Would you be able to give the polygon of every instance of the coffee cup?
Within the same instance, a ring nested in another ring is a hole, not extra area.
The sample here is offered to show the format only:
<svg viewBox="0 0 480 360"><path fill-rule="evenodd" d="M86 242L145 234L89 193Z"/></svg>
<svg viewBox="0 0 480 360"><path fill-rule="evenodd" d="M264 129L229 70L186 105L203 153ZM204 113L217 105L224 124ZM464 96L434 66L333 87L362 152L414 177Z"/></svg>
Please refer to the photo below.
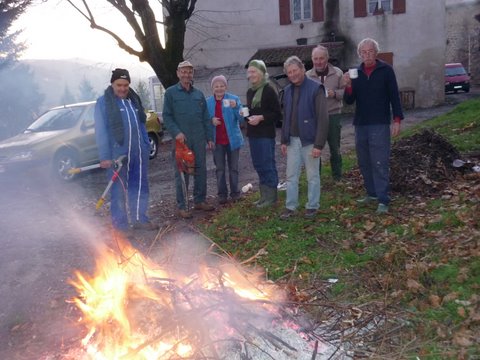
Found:
<svg viewBox="0 0 480 360"><path fill-rule="evenodd" d="M358 69L354 68L352 68L348 70L350 79L354 79L358 78Z"/></svg>
<svg viewBox="0 0 480 360"><path fill-rule="evenodd" d="M251 183L247 183L249 184L244 185L241 190L242 190L243 193L246 193L252 189L253 187Z"/></svg>
<svg viewBox="0 0 480 360"><path fill-rule="evenodd" d="M230 107L230 100L228 99L223 99L223 106L226 107Z"/></svg>
<svg viewBox="0 0 480 360"><path fill-rule="evenodd" d="M249 110L249 108L247 107L242 107L241 112L240 114L244 117L248 117L250 115Z"/></svg>

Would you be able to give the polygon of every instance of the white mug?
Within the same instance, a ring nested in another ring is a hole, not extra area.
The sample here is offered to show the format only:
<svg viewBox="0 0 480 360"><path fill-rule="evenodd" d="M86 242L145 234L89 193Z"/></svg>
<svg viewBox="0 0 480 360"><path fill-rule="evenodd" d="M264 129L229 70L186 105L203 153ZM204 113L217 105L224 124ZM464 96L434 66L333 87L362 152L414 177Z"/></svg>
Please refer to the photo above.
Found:
<svg viewBox="0 0 480 360"><path fill-rule="evenodd" d="M223 99L223 106L226 107L230 107L230 100L228 99Z"/></svg>
<svg viewBox="0 0 480 360"><path fill-rule="evenodd" d="M242 190L243 193L245 193L251 190L253 187L251 183L247 183L249 184L244 185L241 190Z"/></svg>
<svg viewBox="0 0 480 360"><path fill-rule="evenodd" d="M358 78L358 69L354 68L352 68L348 70L350 79L354 79Z"/></svg>
<svg viewBox="0 0 480 360"><path fill-rule="evenodd" d="M241 110L241 111L240 115L244 117L248 117L250 115L248 107L243 107Z"/></svg>

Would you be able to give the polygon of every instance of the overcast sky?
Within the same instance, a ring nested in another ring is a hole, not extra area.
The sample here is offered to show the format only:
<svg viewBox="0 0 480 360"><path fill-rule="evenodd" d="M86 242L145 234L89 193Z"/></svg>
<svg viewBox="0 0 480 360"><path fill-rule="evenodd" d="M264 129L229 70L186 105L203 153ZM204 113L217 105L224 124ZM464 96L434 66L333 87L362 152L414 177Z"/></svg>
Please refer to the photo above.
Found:
<svg viewBox="0 0 480 360"><path fill-rule="evenodd" d="M28 48L21 58L28 59L66 59L79 58L97 61L129 64L138 62L137 58L128 54L119 48L113 38L98 30L91 29L87 20L65 0L50 0L45 3L32 6L18 20L14 25L15 29L24 29L20 39L26 42ZM97 5L96 13L98 17L97 23L116 32L125 39L133 39L133 34L130 34L130 29L123 18L119 17L118 11L110 10L105 1L95 0L89 0ZM135 48L139 48L135 40L128 43Z"/></svg>

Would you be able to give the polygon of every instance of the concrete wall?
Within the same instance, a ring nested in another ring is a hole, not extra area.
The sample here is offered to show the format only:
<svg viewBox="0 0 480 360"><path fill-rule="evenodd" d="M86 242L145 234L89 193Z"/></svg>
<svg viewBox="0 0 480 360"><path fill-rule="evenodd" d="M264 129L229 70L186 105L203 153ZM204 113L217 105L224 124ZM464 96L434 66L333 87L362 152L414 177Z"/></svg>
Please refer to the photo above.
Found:
<svg viewBox="0 0 480 360"><path fill-rule="evenodd" d="M296 45L296 38L308 37L309 43L318 43L322 36L323 22L303 22L303 30L299 23L283 26L279 26L279 15L278 0L202 0L197 2L195 13L189 22L186 37L186 46L185 57L194 59L198 64L206 65L210 68L219 67L234 64L244 65L249 58L260 48L266 48L290 46Z"/></svg>
<svg viewBox="0 0 480 360"><path fill-rule="evenodd" d="M325 22L306 22L280 26L278 0L264 0L260 1L248 0L204 0L197 2L195 14L189 22L186 37L185 58L191 60L196 67L196 85L205 91L206 95L211 93L209 81L213 76L222 73L230 78L229 90L243 98L248 85L245 76L244 66L250 57L260 48L270 48L296 45L296 38L307 38L308 44L318 44L325 36ZM393 53L394 66L400 88L413 88L416 94L415 103L416 107L428 107L444 102L445 25L445 1L430 1L406 0L406 13L393 15L389 13L382 15L353 18L353 0L339 2L339 11L338 34L342 35L345 42L345 64L357 64L359 60L356 54L356 45L362 38L369 37L375 38L379 43L382 51ZM272 70L271 76L282 70L278 68Z"/></svg>
<svg viewBox="0 0 480 360"><path fill-rule="evenodd" d="M358 64L359 60L356 53L356 44L365 37L371 37L378 41L382 52L392 52L394 68L400 88L414 88L416 107L429 107L443 103L444 99L445 30L445 5L443 1L426 1L406 0L406 14L369 16L362 18L353 18L352 1L340 2L340 26L343 33L348 35L351 41L348 46L347 57L347 64Z"/></svg>

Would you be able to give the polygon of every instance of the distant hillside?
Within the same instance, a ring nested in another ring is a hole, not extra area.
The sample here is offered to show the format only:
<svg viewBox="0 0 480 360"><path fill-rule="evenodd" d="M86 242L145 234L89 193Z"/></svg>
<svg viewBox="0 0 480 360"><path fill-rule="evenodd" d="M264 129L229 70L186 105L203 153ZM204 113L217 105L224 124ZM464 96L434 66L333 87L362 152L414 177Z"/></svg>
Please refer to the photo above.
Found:
<svg viewBox="0 0 480 360"><path fill-rule="evenodd" d="M80 59L75 59L71 60L22 60L21 62L28 65L33 73L40 90L45 96L45 100L42 106L42 111L54 106L61 105L61 99L66 86L75 97L78 97L80 84L85 77L89 82L97 94L101 94L105 88L109 83L111 72L115 67L126 67L130 72L134 87L139 80L144 81L148 83L148 77L154 75L153 70L140 65L131 65L104 63Z"/></svg>

